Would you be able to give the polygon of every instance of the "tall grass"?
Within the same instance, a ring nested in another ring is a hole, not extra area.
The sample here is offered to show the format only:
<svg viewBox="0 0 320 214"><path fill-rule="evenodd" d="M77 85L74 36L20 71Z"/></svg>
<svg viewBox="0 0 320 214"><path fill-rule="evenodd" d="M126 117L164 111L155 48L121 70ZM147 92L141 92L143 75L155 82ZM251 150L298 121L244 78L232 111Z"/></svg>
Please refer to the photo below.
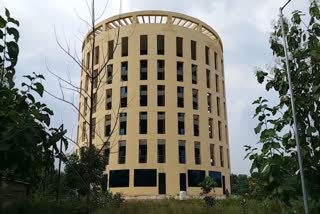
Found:
<svg viewBox="0 0 320 214"><path fill-rule="evenodd" d="M205 214L209 213L216 214L271 214L278 213L282 214L297 213L304 213L301 205L291 208L289 208L277 201L273 200L268 200L260 201L251 199L245 202L241 200L237 199L217 200L213 207L207 207L202 200L189 200L181 201L170 199L168 200L149 200L145 201L141 200L132 200L126 201L117 207L111 206L105 208L97 209L92 213L99 214L167 214L165 213L174 214ZM34 200L32 201L25 201L12 204L4 208L0 208L0 213L3 214L68 214L80 214L85 212L85 203L78 201L63 201L60 206L53 202L49 202L41 200Z"/></svg>
<svg viewBox="0 0 320 214"><path fill-rule="evenodd" d="M104 214L108 213L117 214L162 214L166 213L173 214L205 214L209 213L218 214L268 214L280 213L282 214L297 213L304 213L300 208L293 208L289 209L281 203L276 201L262 201L250 200L245 202L245 203L240 200L234 199L228 199L226 200L218 200L213 207L209 207L205 206L204 202L200 200L188 200L184 201L170 200L142 201L127 201L121 206L117 208L101 209L96 212L98 214Z"/></svg>

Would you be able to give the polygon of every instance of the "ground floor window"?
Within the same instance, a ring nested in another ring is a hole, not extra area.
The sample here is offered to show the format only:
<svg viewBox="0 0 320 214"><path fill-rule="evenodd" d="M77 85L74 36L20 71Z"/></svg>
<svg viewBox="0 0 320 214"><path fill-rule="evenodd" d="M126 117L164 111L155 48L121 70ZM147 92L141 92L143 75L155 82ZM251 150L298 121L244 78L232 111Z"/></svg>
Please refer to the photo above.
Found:
<svg viewBox="0 0 320 214"><path fill-rule="evenodd" d="M201 182L204 180L205 176L205 171L203 170L188 170L188 186L191 187L199 187Z"/></svg>
<svg viewBox="0 0 320 214"><path fill-rule="evenodd" d="M157 170L155 169L135 169L134 172L134 186L137 187L153 187L157 186Z"/></svg>
<svg viewBox="0 0 320 214"><path fill-rule="evenodd" d="M109 187L129 187L129 170L110 170L110 171L109 175L110 173Z"/></svg>
<svg viewBox="0 0 320 214"><path fill-rule="evenodd" d="M209 171L209 176L215 181L217 186L215 187L222 187L221 174L221 172L215 171Z"/></svg>

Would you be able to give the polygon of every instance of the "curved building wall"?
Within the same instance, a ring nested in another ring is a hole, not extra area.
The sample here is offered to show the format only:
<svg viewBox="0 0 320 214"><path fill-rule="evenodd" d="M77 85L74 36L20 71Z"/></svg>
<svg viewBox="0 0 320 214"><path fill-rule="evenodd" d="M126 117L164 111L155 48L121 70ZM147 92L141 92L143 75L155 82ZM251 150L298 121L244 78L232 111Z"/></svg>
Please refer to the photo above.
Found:
<svg viewBox="0 0 320 214"><path fill-rule="evenodd" d="M105 172L108 178L108 187L111 191L120 192L128 196L165 194L170 195L177 195L180 190L186 190L188 195L198 195L201 190L197 185L204 175L211 175L221 186L216 188L215 194L222 195L227 188L230 193L230 167L223 65L223 50L220 38L213 29L201 21L181 14L159 11L144 11L124 14L107 19L97 25L96 50L99 55L94 69L100 69L107 58L112 46L115 50L112 59L109 59L104 72L99 75L100 83L94 90L97 95L97 102L96 111L92 116L96 119L94 144L101 146L108 138L108 128L116 127L109 140L105 155L110 158ZM85 136L88 131L83 125L83 119L79 116L77 141L81 145L86 145L87 141ZM83 61L85 65L90 55L91 45L89 33L83 44ZM81 89L90 90L91 84L85 72L81 74ZM80 101L80 111L85 114L85 104L86 96L81 96ZM120 108L120 117L116 119L119 106L124 105L126 100L127 107ZM124 57L126 50L126 44L128 44L128 54Z"/></svg>

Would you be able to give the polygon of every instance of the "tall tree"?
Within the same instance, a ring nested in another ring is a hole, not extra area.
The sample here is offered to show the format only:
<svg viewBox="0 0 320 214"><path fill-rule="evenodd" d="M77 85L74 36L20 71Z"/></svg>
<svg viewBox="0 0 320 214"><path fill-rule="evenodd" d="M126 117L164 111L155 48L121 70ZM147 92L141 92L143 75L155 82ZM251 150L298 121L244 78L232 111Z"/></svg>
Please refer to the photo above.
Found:
<svg viewBox="0 0 320 214"><path fill-rule="evenodd" d="M97 123L103 123L103 120L95 120L94 113L95 111L99 111L99 107L105 109L104 101L105 97L105 94L96 95L100 89L112 79L106 79L106 70L108 63L112 59L108 56L112 56L118 47L119 43L120 27L115 30L114 36L115 46L111 49L112 53L106 53L102 47L98 48L96 40L98 34L102 29L102 27L96 28L97 20L101 18L106 8L105 8L101 14L97 16L96 13L95 0L91 0L91 4L88 7L90 16L90 20L86 21L80 17L79 18L86 23L89 28L88 40L87 41L90 48L89 53L90 58L87 59L87 63L79 59L79 57L70 50L69 43L67 46L63 46L57 37L57 43L63 52L75 62L80 68L82 73L89 81L88 88L80 87L72 83L71 79L68 80L55 73L48 68L48 71L58 79L61 92L61 97L48 91L45 91L53 97L61 101L70 105L79 115L84 122L84 129L85 140L80 144L76 140L68 139L77 145L81 155L80 156L80 160L75 160L75 156L73 155L69 166L77 165L75 163L82 163L86 162L85 167L86 172L75 172L80 176L82 181L86 183L87 213L90 213L90 197L92 184L96 184L95 176L85 176L95 174L96 170L100 170L99 175L106 169L106 165L102 168L97 166L97 161L105 162L103 157L107 144L110 143L109 150L113 147L117 145L117 141L110 142L111 137L116 133L120 116L120 113L124 111L124 109L120 109L121 101L119 96L119 104L113 113L114 121L108 136L105 136L96 130ZM82 108L66 98L65 99L64 92L64 91L68 90L78 94L80 98L87 98L87 103L82 102ZM95 66L97 57L99 59L98 68ZM120 1L120 14L122 1ZM68 158L66 155L65 159L68 163ZM83 112L85 108L89 112ZM92 142L96 136L95 143ZM83 130L81 126L79 130ZM73 168L74 172L77 168Z"/></svg>
<svg viewBox="0 0 320 214"><path fill-rule="evenodd" d="M252 103L256 106L255 118L258 118L259 122L254 132L260 136L261 149L255 148L250 145L246 146L247 156L252 161L251 173L254 173L256 185L254 191L259 195L279 198L287 203L291 199L301 197L301 190L299 170L296 147L292 126L293 125L292 112L290 101L290 94L288 94L288 83L286 75L284 45L281 36L281 28L279 23L274 26L274 31L270 37L271 48L275 59L275 63L271 70L267 71L262 70L258 70L256 74L257 79L260 84L264 84L267 91L271 91L279 98L275 105L264 98L260 97ZM303 163L307 186L307 190L312 200L319 201L320 182L320 69L320 17L319 2L315 0L311 0L309 8L309 13L306 17L302 12L297 10L292 13L292 18L286 22L285 28L290 56L289 63L292 79L294 97L296 106L297 124L303 159Z"/></svg>

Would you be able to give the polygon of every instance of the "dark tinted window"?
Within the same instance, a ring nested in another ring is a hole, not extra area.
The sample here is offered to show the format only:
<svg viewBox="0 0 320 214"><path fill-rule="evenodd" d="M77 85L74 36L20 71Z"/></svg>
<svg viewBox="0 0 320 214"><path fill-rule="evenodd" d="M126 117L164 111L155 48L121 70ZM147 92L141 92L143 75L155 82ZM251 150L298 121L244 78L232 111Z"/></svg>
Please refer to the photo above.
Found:
<svg viewBox="0 0 320 214"><path fill-rule="evenodd" d="M122 52L122 56L128 56L128 37L123 37L121 42L122 50L121 48Z"/></svg>
<svg viewBox="0 0 320 214"><path fill-rule="evenodd" d="M107 65L107 84L111 84L112 83L113 73L113 66L114 65L111 64Z"/></svg>
<svg viewBox="0 0 320 214"><path fill-rule="evenodd" d="M147 112L140 112L139 119L139 133L142 134L147 134Z"/></svg>
<svg viewBox="0 0 320 214"><path fill-rule="evenodd" d="M110 170L110 176L109 187L129 187L129 170Z"/></svg>
<svg viewBox="0 0 320 214"><path fill-rule="evenodd" d="M178 57L182 57L183 55L183 38L179 37L176 37L176 54Z"/></svg>
<svg viewBox="0 0 320 214"><path fill-rule="evenodd" d="M217 61L218 56L216 52L214 52L214 64L216 71L218 68L218 59Z"/></svg>
<svg viewBox="0 0 320 214"><path fill-rule="evenodd" d="M120 113L120 125L119 134L122 135L126 135L127 129L127 122L126 124L127 120L127 113L123 112L124 113Z"/></svg>
<svg viewBox="0 0 320 214"><path fill-rule="evenodd" d="M155 169L135 169L134 172L134 186L137 187L148 187L157 186L157 180L156 178L157 174L157 170Z"/></svg>
<svg viewBox="0 0 320 214"><path fill-rule="evenodd" d="M148 53L148 39L147 35L141 35L140 38L140 55L147 55Z"/></svg>
<svg viewBox="0 0 320 214"><path fill-rule="evenodd" d="M108 59L113 59L114 47L114 41L112 40L110 41L108 41Z"/></svg>
<svg viewBox="0 0 320 214"><path fill-rule="evenodd" d="M148 98L147 94L148 86L146 85L141 85L140 88L140 106L147 106L148 102Z"/></svg>
<svg viewBox="0 0 320 214"><path fill-rule="evenodd" d="M177 106L180 107L184 107L184 87L179 87L178 85L177 90Z"/></svg>
<svg viewBox="0 0 320 214"><path fill-rule="evenodd" d="M199 184L204 180L205 176L205 171L203 170L188 170L188 186L191 187L197 187L201 186Z"/></svg>
<svg viewBox="0 0 320 214"><path fill-rule="evenodd" d="M158 134L165 134L165 112L158 112L158 128L157 126L158 130Z"/></svg>
<svg viewBox="0 0 320 214"><path fill-rule="evenodd" d="M179 144L178 147L179 145L178 151L179 149L178 153L179 157L179 163L184 164L186 163L186 154L185 145L185 141L179 140Z"/></svg>
<svg viewBox="0 0 320 214"><path fill-rule="evenodd" d="M183 62L177 62L177 81L181 81L182 83L183 79Z"/></svg>
<svg viewBox="0 0 320 214"><path fill-rule="evenodd" d="M157 102L158 106L165 106L165 86L163 85L158 85L157 88Z"/></svg>
<svg viewBox="0 0 320 214"><path fill-rule="evenodd" d="M222 187L221 174L221 172L215 171L209 171L209 176L215 181L217 185L216 187Z"/></svg>
<svg viewBox="0 0 320 214"><path fill-rule="evenodd" d="M192 72L192 84L197 84L197 65L192 64L191 68Z"/></svg>
<svg viewBox="0 0 320 214"><path fill-rule="evenodd" d="M164 50L165 44L164 44L165 42L164 35L157 35L157 54L160 55L164 55Z"/></svg>
<svg viewBox="0 0 320 214"><path fill-rule="evenodd" d="M140 60L140 80L147 80L148 74L147 76L148 72L147 74L148 66L148 61L146 60Z"/></svg>
<svg viewBox="0 0 320 214"><path fill-rule="evenodd" d="M178 134L180 135L184 135L185 133L185 113L178 113Z"/></svg>
<svg viewBox="0 0 320 214"><path fill-rule="evenodd" d="M125 86L123 87L121 87L120 90L120 95L121 103L120 107L127 107L127 87Z"/></svg>
<svg viewBox="0 0 320 214"><path fill-rule="evenodd" d="M111 115L109 114L110 115L106 115L105 118L105 136L110 136L111 132Z"/></svg>
<svg viewBox="0 0 320 214"><path fill-rule="evenodd" d="M158 163L165 163L165 158L166 160L165 155L166 157L165 146L165 140L158 140L158 146L157 144L158 150Z"/></svg>
<svg viewBox="0 0 320 214"><path fill-rule="evenodd" d="M147 140L139 140L139 163L147 163Z"/></svg>
<svg viewBox="0 0 320 214"><path fill-rule="evenodd" d="M196 41L191 40L191 58L192 60L196 60Z"/></svg>
<svg viewBox="0 0 320 214"><path fill-rule="evenodd" d="M122 62L121 65L121 81L127 81L128 79L128 62L126 61L127 62Z"/></svg>
<svg viewBox="0 0 320 214"><path fill-rule="evenodd" d="M210 59L209 54L209 47L206 46L205 49L205 60L207 65L208 65L210 64L209 57Z"/></svg>
<svg viewBox="0 0 320 214"><path fill-rule="evenodd" d="M160 80L164 80L165 78L165 61L163 60L158 60L157 63L157 79Z"/></svg>

